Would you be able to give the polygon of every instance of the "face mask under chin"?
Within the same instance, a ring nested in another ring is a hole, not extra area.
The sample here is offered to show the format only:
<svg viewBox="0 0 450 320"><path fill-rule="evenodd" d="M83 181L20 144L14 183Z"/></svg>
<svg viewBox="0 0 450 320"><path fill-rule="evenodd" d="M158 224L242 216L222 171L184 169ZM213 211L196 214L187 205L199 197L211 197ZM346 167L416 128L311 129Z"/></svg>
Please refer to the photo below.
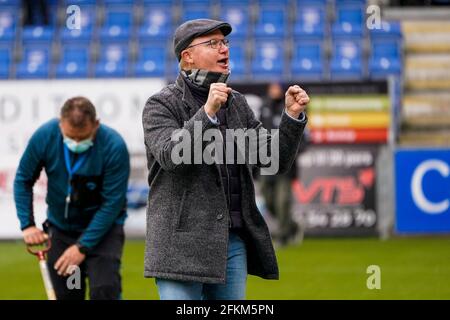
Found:
<svg viewBox="0 0 450 320"><path fill-rule="evenodd" d="M64 137L64 143L70 151L74 152L75 153L81 153L86 152L89 148L93 146L93 142L91 138L83 140L79 142L74 141L74 140L67 137Z"/></svg>
<svg viewBox="0 0 450 320"><path fill-rule="evenodd" d="M183 75L189 79L189 80L198 85L205 88L209 88L212 83L226 83L230 74L231 73L223 73L217 72L201 69L192 69L190 70L182 70Z"/></svg>

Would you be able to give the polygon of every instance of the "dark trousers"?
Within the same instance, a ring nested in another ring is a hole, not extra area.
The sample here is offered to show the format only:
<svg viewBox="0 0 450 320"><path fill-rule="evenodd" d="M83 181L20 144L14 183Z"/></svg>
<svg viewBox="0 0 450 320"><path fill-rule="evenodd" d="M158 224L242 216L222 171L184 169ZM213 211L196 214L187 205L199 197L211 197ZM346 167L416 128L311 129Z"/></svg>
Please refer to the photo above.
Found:
<svg viewBox="0 0 450 320"><path fill-rule="evenodd" d="M91 300L113 300L121 298L121 278L120 271L124 240L124 233L123 226L119 225L114 225L97 246L87 254L85 259L80 266L80 287L78 289L73 286L68 286L68 282L74 284L73 276L65 277L59 276L53 266L67 248L76 243L78 236L68 234L52 226L48 227L52 245L48 255L48 267L55 292L58 300L84 300L86 291L86 277L89 281L89 295Z"/></svg>

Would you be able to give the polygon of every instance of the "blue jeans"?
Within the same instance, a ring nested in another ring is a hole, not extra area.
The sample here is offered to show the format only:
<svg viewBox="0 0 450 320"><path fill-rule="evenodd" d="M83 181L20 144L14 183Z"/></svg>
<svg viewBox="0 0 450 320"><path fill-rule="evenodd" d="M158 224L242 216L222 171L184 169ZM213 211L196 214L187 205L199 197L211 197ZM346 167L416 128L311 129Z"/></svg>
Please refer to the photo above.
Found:
<svg viewBox="0 0 450 320"><path fill-rule="evenodd" d="M159 294L161 300L244 300L246 292L247 266L246 248L244 241L236 234L230 231L229 235L228 252L226 279L226 284L209 284L197 282L172 280L157 278L156 282Z"/></svg>

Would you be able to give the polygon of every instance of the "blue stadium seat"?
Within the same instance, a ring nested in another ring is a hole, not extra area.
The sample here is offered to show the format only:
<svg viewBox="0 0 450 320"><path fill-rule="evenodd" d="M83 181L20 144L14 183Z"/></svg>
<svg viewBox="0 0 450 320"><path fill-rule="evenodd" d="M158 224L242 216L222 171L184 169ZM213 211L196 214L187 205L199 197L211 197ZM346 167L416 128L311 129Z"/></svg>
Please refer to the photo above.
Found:
<svg viewBox="0 0 450 320"><path fill-rule="evenodd" d="M237 43L233 42L232 46L229 52L230 52L229 59L230 59L229 63L231 72L231 76L233 80L238 80L242 79L246 76L247 64L246 56L245 51L245 47L244 43Z"/></svg>
<svg viewBox="0 0 450 320"><path fill-rule="evenodd" d="M71 30L66 28L62 28L60 36L61 41L63 44L78 43L84 43L86 46L92 40L92 36L93 34L92 30L86 28L76 29Z"/></svg>
<svg viewBox="0 0 450 320"><path fill-rule="evenodd" d="M264 7L260 9L260 17L255 27L255 36L261 38L281 38L285 36L287 31L287 24L286 11L282 8L264 8Z"/></svg>
<svg viewBox="0 0 450 320"><path fill-rule="evenodd" d="M178 61L175 59L169 59L169 62L167 63L166 78L172 79L176 79L178 76L180 72L180 69Z"/></svg>
<svg viewBox="0 0 450 320"><path fill-rule="evenodd" d="M62 47L62 60L67 60L83 62L89 62L90 58L89 48L84 46L79 45L81 46L66 46Z"/></svg>
<svg viewBox="0 0 450 320"><path fill-rule="evenodd" d="M133 16L131 8L120 8L118 9L113 7L112 9L107 9L105 16L105 22L100 31L100 41L105 42L129 41L131 28L133 21Z"/></svg>
<svg viewBox="0 0 450 320"><path fill-rule="evenodd" d="M336 7L337 15L337 19L333 25L332 28L333 37L362 37L363 35L363 26L364 14L363 7L358 5L344 5Z"/></svg>
<svg viewBox="0 0 450 320"><path fill-rule="evenodd" d="M221 19L229 23L232 27L232 33L228 36L232 39L236 39L240 40L246 38L249 34L249 25L248 21L250 20L248 6L237 5L233 6L225 6L220 8L221 15Z"/></svg>
<svg viewBox="0 0 450 320"><path fill-rule="evenodd" d="M400 75L402 70L402 57L400 44L397 40L388 39L386 40L373 40L371 44L371 55L369 61L369 73L371 78L375 79L384 78L389 75L393 74L396 75Z"/></svg>
<svg viewBox="0 0 450 320"><path fill-rule="evenodd" d="M350 59L343 57L333 57L330 64L331 76L331 80L353 80L357 81L363 79L363 64L361 58Z"/></svg>
<svg viewBox="0 0 450 320"><path fill-rule="evenodd" d="M143 19L142 24L139 29L139 41L142 42L156 40L164 40L170 38L172 31L171 27L172 25L172 10L168 7L158 7L148 6L144 8L144 15Z"/></svg>
<svg viewBox="0 0 450 320"><path fill-rule="evenodd" d="M14 41L16 32L16 24L18 20L18 10L11 7L0 7L0 43L9 43Z"/></svg>
<svg viewBox="0 0 450 320"><path fill-rule="evenodd" d="M334 41L333 46L333 50L332 52L334 56L339 57L346 58L350 59L359 58L362 56L362 42L360 41L348 40L341 40L337 41Z"/></svg>
<svg viewBox="0 0 450 320"><path fill-rule="evenodd" d="M205 9L210 10L210 9L212 2L211 0L180 0L183 10L188 9L194 7L200 8L200 7Z"/></svg>
<svg viewBox="0 0 450 320"><path fill-rule="evenodd" d="M57 65L56 72L56 77L59 78L87 78L88 76L88 64L77 61L73 61L67 60L68 61L64 61Z"/></svg>
<svg viewBox="0 0 450 320"><path fill-rule="evenodd" d="M80 10L81 19L80 28L83 29L89 29L91 32L95 27L97 22L96 19L97 11L97 7L94 5L83 5L82 10Z"/></svg>
<svg viewBox="0 0 450 320"><path fill-rule="evenodd" d="M304 79L319 80L323 78L324 72L325 58L324 60L323 43L321 42L303 42L294 46L294 50L292 59L291 63L292 77L297 79L298 78Z"/></svg>
<svg viewBox="0 0 450 320"><path fill-rule="evenodd" d="M221 7L226 6L232 6L239 5L249 7L251 0L219 0L220 5Z"/></svg>
<svg viewBox="0 0 450 320"><path fill-rule="evenodd" d="M146 206L147 204L147 200L149 192L149 188L147 184L144 183L130 182L128 188L126 198L127 196L127 208L134 209L138 209Z"/></svg>
<svg viewBox="0 0 450 320"><path fill-rule="evenodd" d="M119 43L113 44L107 44L102 47L100 51L100 58L98 62L95 67L95 77L125 77L127 74L128 49L128 45L123 45Z"/></svg>
<svg viewBox="0 0 450 320"><path fill-rule="evenodd" d="M177 0L142 0L144 6L165 7L168 8L173 8L176 1Z"/></svg>
<svg viewBox="0 0 450 320"><path fill-rule="evenodd" d="M297 0L297 7L300 8L303 6L310 6L312 5L324 7L327 5L328 0Z"/></svg>
<svg viewBox="0 0 450 320"><path fill-rule="evenodd" d="M172 55L168 60L166 64L166 70L165 75L167 79L171 79L172 80L176 79L179 73L179 63L176 58Z"/></svg>
<svg viewBox="0 0 450 320"><path fill-rule="evenodd" d="M284 53L283 46L282 42L276 41L261 41L255 43L254 50L255 54L252 60L252 73L255 78L262 78L266 77L270 78L275 77L282 77L283 73L284 65Z"/></svg>
<svg viewBox="0 0 450 320"><path fill-rule="evenodd" d="M3 7L7 6L11 7L15 7L16 8L22 5L21 4L22 0L0 0L0 6Z"/></svg>
<svg viewBox="0 0 450 320"><path fill-rule="evenodd" d="M363 77L364 67L363 69L362 45L361 41L342 40L340 41L335 41L333 44L333 55L330 64L331 78L337 80L361 80Z"/></svg>
<svg viewBox="0 0 450 320"><path fill-rule="evenodd" d="M6 47L4 48L0 48L0 79L5 79L9 77L11 60L12 55L11 50L10 48Z"/></svg>
<svg viewBox="0 0 450 320"><path fill-rule="evenodd" d="M83 8L80 13L81 17L80 29L70 29L64 26L61 28L61 32L60 39L64 44L69 43L78 43L82 42L87 45L87 43L91 41L92 37L96 24L96 7L89 5L83 5Z"/></svg>
<svg viewBox="0 0 450 320"><path fill-rule="evenodd" d="M375 28L369 30L371 39L375 40L380 39L391 39L400 40L402 37L401 26L399 22L397 21L382 21L380 29Z"/></svg>
<svg viewBox="0 0 450 320"><path fill-rule="evenodd" d="M128 59L128 45L123 45L120 43L111 43L105 45L101 47L100 52L100 61L110 62L114 62L127 61Z"/></svg>
<svg viewBox="0 0 450 320"><path fill-rule="evenodd" d="M49 47L43 47L37 46L35 47L31 46L29 47L25 47L23 51L24 53L22 61L16 66L16 77L20 79L45 78L48 78L49 74L49 69L50 51Z"/></svg>
<svg viewBox="0 0 450 320"><path fill-rule="evenodd" d="M371 57L369 60L369 74L372 79L383 79L390 75L401 75L402 67L401 60L392 58L382 57Z"/></svg>
<svg viewBox="0 0 450 320"><path fill-rule="evenodd" d="M294 25L294 36L297 38L301 38L321 40L324 38L325 28L325 7L320 5L312 4L306 4L297 7L297 19Z"/></svg>
<svg viewBox="0 0 450 320"><path fill-rule="evenodd" d="M366 4L367 0L334 0L336 6L347 5L357 5L362 6Z"/></svg>
<svg viewBox="0 0 450 320"><path fill-rule="evenodd" d="M125 63L121 61L119 62L100 62L96 64L95 69L95 77L100 78L122 78L127 76L126 63Z"/></svg>
<svg viewBox="0 0 450 320"><path fill-rule="evenodd" d="M89 51L87 47L83 46L64 46L62 49L62 58L60 62L56 68L56 78L83 78L88 77L88 65L90 60L89 57Z"/></svg>
<svg viewBox="0 0 450 320"><path fill-rule="evenodd" d="M377 57L385 57L400 58L402 54L401 50L401 43L395 40L391 40L387 39L388 40L372 40L371 45L371 55Z"/></svg>
<svg viewBox="0 0 450 320"><path fill-rule="evenodd" d="M98 0L65 0L62 2L66 5L73 5L71 4L78 5L96 5L97 1Z"/></svg>
<svg viewBox="0 0 450 320"><path fill-rule="evenodd" d="M133 0L103 0L103 3L108 7L112 5L114 6L116 5L125 6L129 6L129 7L133 5L135 1Z"/></svg>
<svg viewBox="0 0 450 320"><path fill-rule="evenodd" d="M55 32L55 31L53 27L43 26L34 26L30 27L25 27L23 28L22 37L24 44L44 44L46 45L52 42Z"/></svg>
<svg viewBox="0 0 450 320"><path fill-rule="evenodd" d="M279 0L275 2L276 1L270 0L258 0L257 2L260 7L278 7L282 6L285 7L289 4L290 0Z"/></svg>
<svg viewBox="0 0 450 320"><path fill-rule="evenodd" d="M191 7L183 9L182 18L182 22L195 19L206 18L212 18L210 9L205 7Z"/></svg>
<svg viewBox="0 0 450 320"><path fill-rule="evenodd" d="M138 77L163 77L164 75L166 64L166 45L146 45L139 48L138 58L136 62L133 67L134 75Z"/></svg>
<svg viewBox="0 0 450 320"><path fill-rule="evenodd" d="M157 60L150 59L146 60L142 60L136 61L133 68L134 68L134 74L132 74L136 77L162 77L164 76L165 68L165 60L163 59Z"/></svg>

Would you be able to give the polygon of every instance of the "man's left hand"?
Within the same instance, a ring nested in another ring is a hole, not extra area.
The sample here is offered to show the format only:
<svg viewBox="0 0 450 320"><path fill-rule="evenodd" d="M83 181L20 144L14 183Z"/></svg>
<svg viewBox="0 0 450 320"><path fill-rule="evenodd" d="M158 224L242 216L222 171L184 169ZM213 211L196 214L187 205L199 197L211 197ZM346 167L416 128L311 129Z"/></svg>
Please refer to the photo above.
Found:
<svg viewBox="0 0 450 320"><path fill-rule="evenodd" d="M310 101L309 97L305 91L297 85L289 87L285 94L285 104L286 110L289 114L291 116L296 119L300 116L300 114L304 111L306 106Z"/></svg>
<svg viewBox="0 0 450 320"><path fill-rule="evenodd" d="M73 245L68 248L65 251L57 261L54 266L55 270L57 270L58 275L62 276L66 276L70 275L73 270L69 267L74 266L79 266L83 262L85 258L85 254L81 253L76 245Z"/></svg>

